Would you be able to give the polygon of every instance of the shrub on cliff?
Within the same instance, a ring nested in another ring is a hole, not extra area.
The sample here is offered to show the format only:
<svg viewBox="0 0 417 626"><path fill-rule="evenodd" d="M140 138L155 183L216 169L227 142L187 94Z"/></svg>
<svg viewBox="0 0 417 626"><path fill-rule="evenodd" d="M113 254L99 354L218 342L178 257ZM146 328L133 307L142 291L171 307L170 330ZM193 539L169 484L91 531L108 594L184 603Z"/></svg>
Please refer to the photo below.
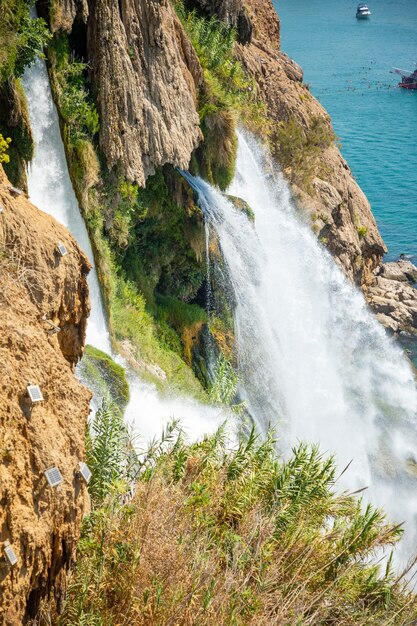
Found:
<svg viewBox="0 0 417 626"><path fill-rule="evenodd" d="M182 1L176 1L176 10L199 58L204 74L204 82L199 94L199 111L204 142L197 152L198 167L202 176L222 189L226 189L232 180L234 173L237 147L236 126L239 121L243 122L254 132L261 127L265 134L267 126L263 105L257 100L254 81L247 77L241 63L235 59L234 51L237 35L235 29L231 29L214 17L208 18L199 15L195 10L189 12Z"/></svg>
<svg viewBox="0 0 417 626"><path fill-rule="evenodd" d="M308 127L304 128L298 119L293 117L278 124L276 130L276 142L275 151L281 165L287 173L292 181L308 191L313 177L319 174L320 160L323 150L329 147L337 139L328 121L320 116L312 117Z"/></svg>
<svg viewBox="0 0 417 626"><path fill-rule="evenodd" d="M0 85L12 77L20 77L28 66L32 64L37 56L43 54L43 49L51 36L43 19L39 18L32 19L29 14L30 3L26 0L3 0L0 4Z"/></svg>
<svg viewBox="0 0 417 626"><path fill-rule="evenodd" d="M399 527L387 523L382 513L348 494L335 492L336 470L333 458L324 458L315 447L300 444L285 463L277 457L275 441L271 435L262 441L252 432L244 442L231 447L223 427L197 444L187 444L179 427L172 424L160 442L154 442L139 458L135 498L123 506L119 488L115 486L86 522L79 546L77 568L73 575L60 625L103 624L125 623L138 625L176 624L208 626L286 624L290 626L412 624L417 617L415 597L392 572L390 557L384 567L375 564L374 559L397 542L401 534Z"/></svg>

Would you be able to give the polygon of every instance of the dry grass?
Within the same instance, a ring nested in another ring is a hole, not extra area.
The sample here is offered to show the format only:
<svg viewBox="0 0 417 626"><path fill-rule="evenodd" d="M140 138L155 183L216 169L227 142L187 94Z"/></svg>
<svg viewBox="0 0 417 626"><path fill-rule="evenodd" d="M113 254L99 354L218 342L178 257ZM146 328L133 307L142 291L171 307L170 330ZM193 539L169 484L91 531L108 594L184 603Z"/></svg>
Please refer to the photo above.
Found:
<svg viewBox="0 0 417 626"><path fill-rule="evenodd" d="M19 249L18 243L5 244L0 242L0 301L10 305L10 299L15 292L13 288L15 285L23 286L27 289L33 301L36 301L37 294L39 290L37 278L38 271L30 264L28 265L22 258Z"/></svg>
<svg viewBox="0 0 417 626"><path fill-rule="evenodd" d="M231 451L224 445L223 434L219 433L197 445L188 446L179 437L155 457L150 456L141 464L141 476L134 499L127 505L121 505L116 486L100 509L95 511L86 524L79 548L78 566L70 584L66 607L59 625L180 626L272 625L305 626L411 625L417 623L417 608L414 596L391 571L389 565L380 571L370 560L375 553L396 543L400 535L400 529L387 523L381 513L371 508L362 509L361 503L348 494L336 495L333 489L335 470L333 461L321 457L316 449L300 446L286 465L276 459L273 442L260 443L251 435L248 442Z"/></svg>

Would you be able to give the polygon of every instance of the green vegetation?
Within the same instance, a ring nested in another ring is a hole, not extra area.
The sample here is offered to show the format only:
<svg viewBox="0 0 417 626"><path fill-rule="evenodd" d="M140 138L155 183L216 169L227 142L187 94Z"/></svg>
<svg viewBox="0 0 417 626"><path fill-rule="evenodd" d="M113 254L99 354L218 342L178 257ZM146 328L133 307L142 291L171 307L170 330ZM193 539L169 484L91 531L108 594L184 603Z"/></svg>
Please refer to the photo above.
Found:
<svg viewBox="0 0 417 626"><path fill-rule="evenodd" d="M275 152L281 165L292 182L296 184L310 192L312 178L320 172L320 160L323 150L332 145L336 138L330 124L325 118L319 116L311 118L309 127L305 129L300 122L294 117L279 123L276 130L276 139Z"/></svg>
<svg viewBox="0 0 417 626"><path fill-rule="evenodd" d="M9 148L11 142L11 138L9 137L4 138L2 134L0 132L0 163L9 163L10 159L10 158L7 152Z"/></svg>
<svg viewBox="0 0 417 626"><path fill-rule="evenodd" d="M184 301L193 298L201 283L205 271L198 263L190 243L195 232L198 219L194 205L184 209L172 197L166 179L170 176L178 187L183 181L170 167L158 172L148 180L145 190L125 179L120 171L109 172L97 156L96 135L99 128L97 110L89 94L86 79L86 65L71 56L67 35L62 34L55 37L48 50L54 94L61 117L63 134L71 176L93 243L99 277L104 293L112 335L133 366L161 387L168 384L181 393L189 393L201 399L207 399L203 389L191 370L182 359L184 349L179 335L163 318L155 302L155 294L159 293Z"/></svg>
<svg viewBox="0 0 417 626"><path fill-rule="evenodd" d="M368 228L364 226L358 226L357 228L357 232L360 239L364 238L367 234L368 232Z"/></svg>
<svg viewBox="0 0 417 626"><path fill-rule="evenodd" d="M122 413L129 400L129 385L124 368L118 364L107 354L94 347L87 345L84 352L83 358L80 364L80 372L82 377L87 380L89 386L98 397L111 396L115 405Z"/></svg>
<svg viewBox="0 0 417 626"><path fill-rule="evenodd" d="M210 401L217 404L222 404L226 406L231 406L234 411L238 413L242 412L244 408L244 404L237 402L237 394L238 376L230 363L221 353L217 360L214 375L214 381L210 390Z"/></svg>
<svg viewBox="0 0 417 626"><path fill-rule="evenodd" d="M24 189L26 182L25 164L31 160L33 153L33 143L25 95L19 79L10 78L0 89L0 132L4 136L10 138L8 154L8 160L3 162L4 168L8 177L13 184Z"/></svg>
<svg viewBox="0 0 417 626"><path fill-rule="evenodd" d="M51 36L44 20L40 18L32 19L29 14L29 8L32 3L28 0L3 0L0 4L0 85L13 77L20 77L26 68L32 64L37 56L43 54L43 48L48 42Z"/></svg>
<svg viewBox="0 0 417 626"><path fill-rule="evenodd" d="M79 543L77 565L69 585L66 603L59 621L60 626L100 625L126 623L149 626L163 624L236 626L240 625L283 624L290 626L342 625L349 626L411 625L417 618L416 597L392 571L390 555L384 566L374 564L382 549L389 553L401 535L401 529L388 523L381 512L350 495L336 492L336 468L333 458L322 457L317 448L300 444L285 463L276 456L276 443L271 435L261 441L252 431L246 440L233 447L228 442L224 427L198 443L189 445L177 423L171 423L161 438L138 456L118 416L107 404L94 420L88 460L94 476L89 486L94 510L84 521L82 537ZM126 503L125 495L132 483L136 483L134 498Z"/></svg>
<svg viewBox="0 0 417 626"><path fill-rule="evenodd" d="M227 199L235 206L235 208L245 214L251 222L255 222L255 214L253 210L248 203L241 198L231 195L227 195Z"/></svg>
<svg viewBox="0 0 417 626"><path fill-rule="evenodd" d="M142 375L148 377L161 388L168 383L172 389L182 393L186 392L203 401L207 400L207 396L190 368L186 364L176 350L181 350L181 344L175 345L170 334L160 330L155 320L147 310L144 296L138 292L134 284L117 277L116 288L111 299L110 308L112 325L116 340L122 344L122 348L135 368L141 370Z"/></svg>
<svg viewBox="0 0 417 626"><path fill-rule="evenodd" d="M99 120L98 113L94 104L91 100L85 84L86 64L71 57L67 34L55 35L48 48L48 53L52 68L52 73L54 81L54 94L57 99L61 116L66 126L67 139L71 148L76 145L77 140L91 139L96 135L99 129Z"/></svg>
<svg viewBox="0 0 417 626"><path fill-rule="evenodd" d="M1 0L0 5L0 136L2 140L0 148L0 162L4 164L6 172L13 184L24 187L26 179L24 161L29 161L32 155L33 147L24 95L20 85L17 79L22 75L26 67L30 66L38 55L42 56L44 47L48 42L51 36L43 19L30 17L29 10L32 3L28 0ZM10 146L5 146L4 141L8 142ZM6 153L7 147L11 148Z"/></svg>
<svg viewBox="0 0 417 626"><path fill-rule="evenodd" d="M197 151L194 166L202 176L222 189L226 189L232 180L234 173L237 147L236 128L238 122L243 121L252 131L258 131L261 127L264 134L268 128L263 106L256 98L255 83L246 76L242 65L235 57L236 31L213 17L209 19L200 15L195 11L188 11L182 1L176 1L176 10L199 58L204 74L204 83L199 95L199 111L204 142Z"/></svg>
<svg viewBox="0 0 417 626"><path fill-rule="evenodd" d="M117 406L108 395L103 400L102 404L90 424L86 435L87 463L92 473L88 487L94 509L100 508L108 494L119 485L124 489L136 470L138 460L133 446L133 442L122 416Z"/></svg>
<svg viewBox="0 0 417 626"><path fill-rule="evenodd" d="M194 346L198 341L200 332L204 324L207 324L208 320L207 313L202 308L195 304L188 304L180 300L167 296L157 296L158 314L158 319L168 323L176 332L181 338L183 349L183 358L188 365L192 365L193 360L192 351Z"/></svg>

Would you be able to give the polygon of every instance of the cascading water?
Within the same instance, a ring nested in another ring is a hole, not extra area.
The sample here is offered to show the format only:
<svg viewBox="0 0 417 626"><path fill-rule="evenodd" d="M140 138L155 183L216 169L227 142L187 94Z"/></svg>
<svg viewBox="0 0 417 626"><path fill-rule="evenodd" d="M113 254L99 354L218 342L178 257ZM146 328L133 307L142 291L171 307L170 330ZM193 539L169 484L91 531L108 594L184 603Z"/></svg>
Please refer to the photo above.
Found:
<svg viewBox="0 0 417 626"><path fill-rule="evenodd" d="M342 478L343 485L354 489L370 485L369 497L375 504L383 506L395 521L407 521L407 540L403 542L403 559L410 557L416 545L417 506L416 479L408 468L417 455L417 392L412 370L403 354L368 310L361 293L350 284L330 256L320 245L308 226L303 223L292 206L289 189L282 176L271 172L262 151L251 137L240 133L235 179L229 191L249 203L255 214L255 225L224 196L200 179L184 174L198 194L206 219L217 235L236 301L235 328L241 386L240 393L259 429L264 433L270 424L276 428L284 454L300 439L319 443L323 451L335 452L341 468L353 459L352 465Z"/></svg>
<svg viewBox="0 0 417 626"><path fill-rule="evenodd" d="M34 157L28 169L28 183L30 199L41 209L52 216L67 227L93 264L94 260L88 235L69 176L64 149L60 133L58 116L52 97L47 70L44 62L38 59L33 66L26 70L22 80L28 104L29 114L35 147ZM204 405L190 399L159 395L155 386L141 380L131 372L129 376L131 399L125 413L125 420L135 428L145 440L160 434L163 426L170 418L179 418L184 429L190 438L195 439L204 434L213 431L227 416L217 408ZM87 331L87 342L105 352L111 354L110 339L97 274L94 268L89 275L91 310ZM112 356L125 365L119 355Z"/></svg>
<svg viewBox="0 0 417 626"><path fill-rule="evenodd" d="M60 135L59 120L53 101L46 67L44 62L38 59L34 65L24 73L22 81L27 100L35 148L35 153L27 173L30 199L34 204L68 228L86 254L91 264L94 262L93 254L86 227L82 217L68 171L64 149ZM91 301L94 303L88 323L87 332L87 342L106 352L110 353L110 343L97 275L95 271L91 271L88 278Z"/></svg>

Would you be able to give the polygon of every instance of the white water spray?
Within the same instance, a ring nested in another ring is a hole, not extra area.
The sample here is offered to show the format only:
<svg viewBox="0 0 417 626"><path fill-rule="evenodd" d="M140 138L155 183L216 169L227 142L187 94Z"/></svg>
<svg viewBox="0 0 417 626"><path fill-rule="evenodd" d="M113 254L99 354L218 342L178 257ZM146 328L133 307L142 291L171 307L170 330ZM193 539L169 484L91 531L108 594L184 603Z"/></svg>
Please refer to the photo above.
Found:
<svg viewBox="0 0 417 626"><path fill-rule="evenodd" d="M384 507L395 521L407 521L408 540L403 543L403 557L409 558L416 547L417 509L416 481L406 464L417 456L417 393L412 371L405 357L369 311L360 292L349 283L328 253L322 248L308 226L302 222L292 205L289 189L281 175L273 175L267 165L263 153L252 138L240 134L236 175L229 192L246 200L255 213L255 226L221 194L199 179L186 176L199 194L201 206L210 225L217 233L236 301L235 328L242 396L259 429L264 433L270 424L276 427L284 454L300 439L320 443L322 451L335 452L341 469L353 459L352 465L343 477L343 485L354 489L370 485L369 496L373 503Z"/></svg>
<svg viewBox="0 0 417 626"><path fill-rule="evenodd" d="M65 154L60 132L58 115L52 97L47 70L44 62L38 59L35 64L26 71L22 81L28 103L29 114L35 147L34 157L28 169L28 179L29 195L32 202L67 227L93 264L94 259L86 227L79 209L68 171ZM160 435L162 428L172 418L178 418L187 434L193 440L216 429L220 423L226 419L225 413L218 409L190 399L170 396L161 396L154 385L143 381L131 373L129 377L131 398L125 413L125 420L136 429L145 440ZM93 267L88 279L90 291L91 311L87 329L87 342L105 352L111 354L110 339L97 274ZM119 355L111 355L127 367Z"/></svg>

